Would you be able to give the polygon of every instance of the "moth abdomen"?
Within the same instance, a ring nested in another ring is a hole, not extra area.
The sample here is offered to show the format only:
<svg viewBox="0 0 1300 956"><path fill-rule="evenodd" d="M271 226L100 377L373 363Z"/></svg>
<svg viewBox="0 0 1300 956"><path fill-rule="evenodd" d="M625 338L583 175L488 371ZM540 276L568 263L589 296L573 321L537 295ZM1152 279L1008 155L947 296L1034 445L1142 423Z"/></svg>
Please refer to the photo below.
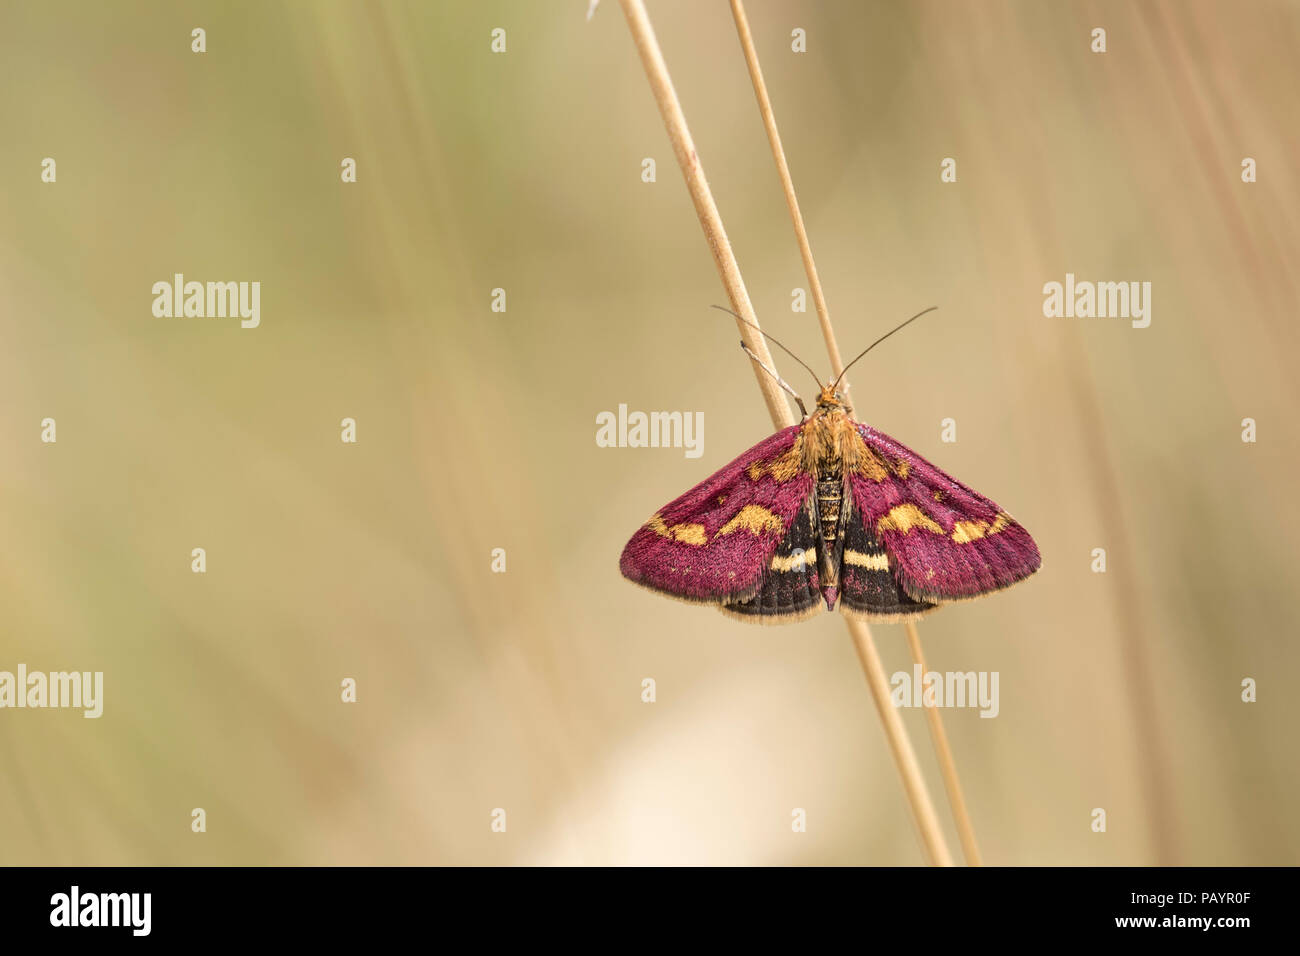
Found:
<svg viewBox="0 0 1300 956"><path fill-rule="evenodd" d="M818 479L816 490L817 506L822 540L829 546L833 544L838 536L843 498L843 482L839 476L832 478Z"/></svg>

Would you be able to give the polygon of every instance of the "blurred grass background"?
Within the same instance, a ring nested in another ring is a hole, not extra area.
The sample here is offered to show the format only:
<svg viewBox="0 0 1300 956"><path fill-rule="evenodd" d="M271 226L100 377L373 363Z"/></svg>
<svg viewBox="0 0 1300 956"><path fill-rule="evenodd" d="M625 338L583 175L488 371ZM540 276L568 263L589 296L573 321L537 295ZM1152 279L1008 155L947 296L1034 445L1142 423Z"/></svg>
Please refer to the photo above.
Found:
<svg viewBox="0 0 1300 956"><path fill-rule="evenodd" d="M25 709L0 712L0 862L69 864L566 863L917 863L922 859L902 792L844 626L830 615L792 628L755 628L633 588L616 571L621 545L646 516L771 430L731 321L707 308L725 300L620 11L610 0L586 23L586 2L83 2L0 5L0 449L0 669L105 671L105 716ZM1000 502L1032 529L1046 558L1042 573L1009 593L942 611L921 626L932 668L1001 672L1001 716L944 713L986 860L1004 864L1294 864L1300 859L1295 742L1296 445L1300 5L1280 2L748 3L748 10L842 348L849 355L925 305L941 308L882 347L852 375L858 414ZM813 315L790 312L791 289L807 286L726 3L661 2L649 9L760 318L818 369L827 366ZM262 324L153 318L151 285L179 271L196 280L261 280ZM704 453L595 447L595 414L629 407L705 412ZM1079 279L1152 281L1153 322L1042 317L1043 283ZM920 711L904 714L945 819L942 791ZM900 626L874 628L888 670L911 669ZM342 417L358 420L358 445L339 442ZM338 702L343 677L358 680L358 704ZM339 183L342 157L357 158L358 183ZM1088 51L1094 26L1107 28L1109 53ZM1107 548L1109 573L1090 573L1092 548ZM1259 183L1240 182L1242 157L1258 160ZM39 442L44 417L58 419L58 444ZM190 573L191 548L207 549L208 573ZM1259 702L1240 702L1242 678L1259 680ZM791 808L808 810L808 833L790 832ZM1240 442L1242 418L1258 420L1258 444ZM208 833L190 833L191 808L207 810ZM492 28L507 29L507 54L489 52ZM939 161L951 155L959 182L940 184ZM508 573L489 572L494 547L507 549ZM508 810L508 833L489 831L494 807ZM642 678L657 680L658 703L640 702ZM57 184L39 181L45 156L57 159ZM642 158L658 160L658 182L640 181ZM790 52L793 28L807 30L808 53ZM1090 831L1092 808L1107 809L1107 833ZM494 287L507 289L507 313L489 311ZM945 417L957 419L957 444L938 438ZM189 51L196 26L207 29L207 53Z"/></svg>

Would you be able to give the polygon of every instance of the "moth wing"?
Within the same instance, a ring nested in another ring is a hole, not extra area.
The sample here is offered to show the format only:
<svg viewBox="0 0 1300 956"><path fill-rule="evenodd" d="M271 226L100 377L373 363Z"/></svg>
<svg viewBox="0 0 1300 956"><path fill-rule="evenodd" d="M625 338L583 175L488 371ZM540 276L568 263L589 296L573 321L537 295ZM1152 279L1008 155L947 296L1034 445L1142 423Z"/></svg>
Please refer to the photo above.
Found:
<svg viewBox="0 0 1300 956"><path fill-rule="evenodd" d="M888 553L874 535L871 522L862 520L850 492L846 497L851 511L842 518L844 541L840 569L840 611L847 616L887 621L900 621L914 619L936 608L935 604L914 599L905 590L892 569Z"/></svg>
<svg viewBox="0 0 1300 956"><path fill-rule="evenodd" d="M817 549L822 545L817 530L816 497L810 494L798 512L787 534L780 542L770 558L754 594L746 599L723 604L720 608L726 615L750 622L763 623L788 623L805 619L820 613L825 604L820 590Z"/></svg>
<svg viewBox="0 0 1300 956"><path fill-rule="evenodd" d="M658 511L634 534L623 551L619 567L624 576L640 585L692 602L722 604L744 602L755 595L772 558L791 527L802 505L811 497L814 477L800 468L801 426L795 425L775 433Z"/></svg>
<svg viewBox="0 0 1300 956"><path fill-rule="evenodd" d="M969 599L1010 586L1034 573L1042 564L1038 549L1029 533L993 501L977 493L892 438L858 422L857 428L876 461L872 468L860 468L849 476L850 490L859 515L888 554L894 573L908 596L919 602L943 602Z"/></svg>

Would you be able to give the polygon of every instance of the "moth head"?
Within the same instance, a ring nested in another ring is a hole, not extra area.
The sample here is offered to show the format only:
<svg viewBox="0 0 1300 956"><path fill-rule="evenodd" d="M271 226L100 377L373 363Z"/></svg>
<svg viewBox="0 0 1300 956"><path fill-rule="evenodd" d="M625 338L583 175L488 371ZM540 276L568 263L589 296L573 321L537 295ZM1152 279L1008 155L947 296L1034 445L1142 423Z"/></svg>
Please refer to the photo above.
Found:
<svg viewBox="0 0 1300 956"><path fill-rule="evenodd" d="M844 404L844 396L836 389L834 384L825 384L821 388L817 401L818 407L824 409L841 408Z"/></svg>

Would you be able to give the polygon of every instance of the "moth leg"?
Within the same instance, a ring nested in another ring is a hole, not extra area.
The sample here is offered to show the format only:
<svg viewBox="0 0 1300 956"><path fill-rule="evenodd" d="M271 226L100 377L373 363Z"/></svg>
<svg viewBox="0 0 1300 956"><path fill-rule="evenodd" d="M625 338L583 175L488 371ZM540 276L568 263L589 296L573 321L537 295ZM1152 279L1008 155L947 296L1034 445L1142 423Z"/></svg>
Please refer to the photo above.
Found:
<svg viewBox="0 0 1300 956"><path fill-rule="evenodd" d="M801 411L801 422L808 419L808 414L800 396L771 368L764 363L742 340L740 345L747 355L766 372L773 377L780 387L793 397Z"/></svg>

